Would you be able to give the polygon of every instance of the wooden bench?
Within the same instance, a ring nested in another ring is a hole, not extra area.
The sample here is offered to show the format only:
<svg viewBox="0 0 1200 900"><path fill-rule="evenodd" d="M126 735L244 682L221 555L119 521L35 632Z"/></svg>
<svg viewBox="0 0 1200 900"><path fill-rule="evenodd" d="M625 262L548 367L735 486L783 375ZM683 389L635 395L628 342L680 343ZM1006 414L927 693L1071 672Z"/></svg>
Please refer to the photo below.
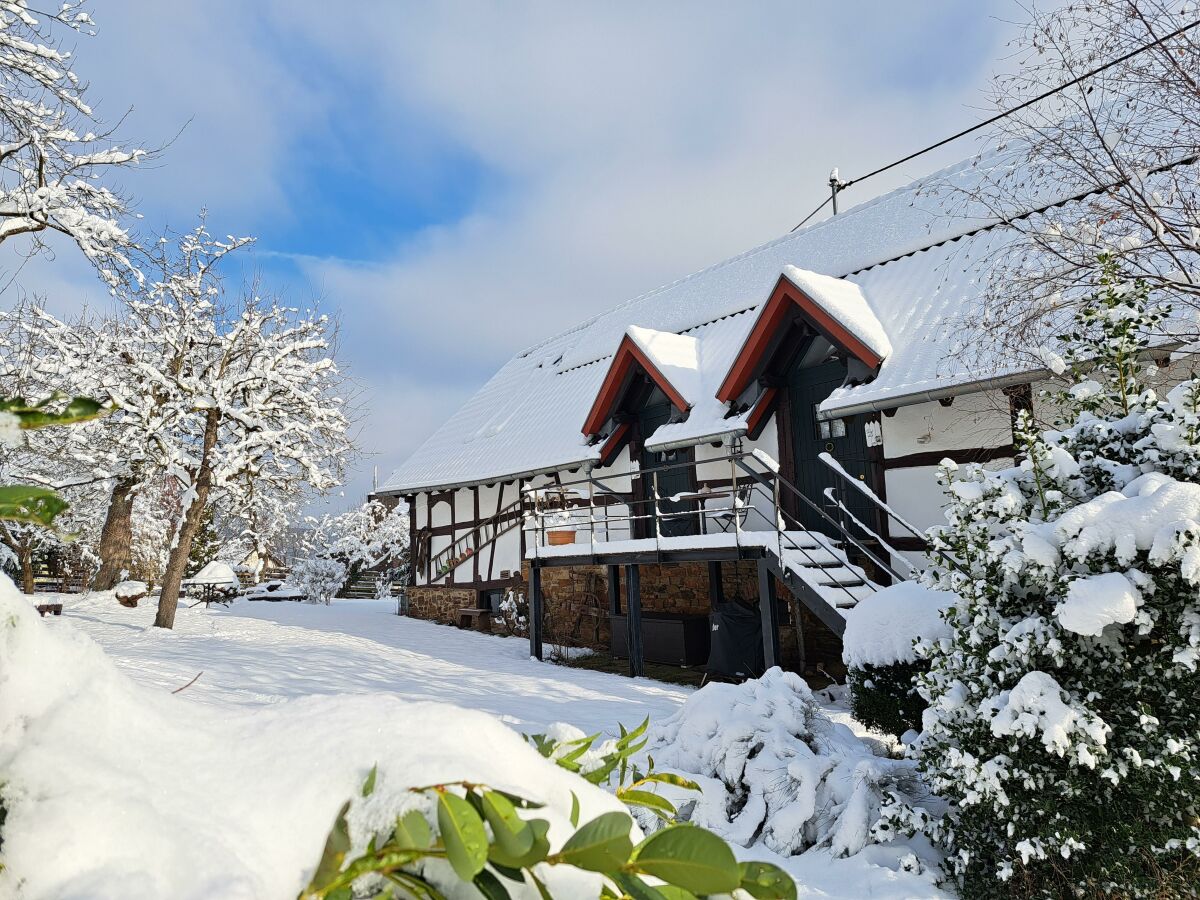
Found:
<svg viewBox="0 0 1200 900"><path fill-rule="evenodd" d="M49 614L56 616L61 616L63 607L62 603L47 603L45 604L36 604L35 607L41 616Z"/></svg>
<svg viewBox="0 0 1200 900"><path fill-rule="evenodd" d="M458 611L458 627L474 630L490 634L492 612L488 609L470 608L463 608Z"/></svg>

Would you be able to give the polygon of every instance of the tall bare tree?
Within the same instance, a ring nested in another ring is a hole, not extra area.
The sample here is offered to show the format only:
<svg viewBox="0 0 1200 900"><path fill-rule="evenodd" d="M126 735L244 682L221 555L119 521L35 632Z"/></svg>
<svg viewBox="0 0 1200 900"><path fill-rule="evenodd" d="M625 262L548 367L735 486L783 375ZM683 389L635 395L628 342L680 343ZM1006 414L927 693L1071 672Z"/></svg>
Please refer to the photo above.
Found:
<svg viewBox="0 0 1200 900"><path fill-rule="evenodd" d="M979 353L1039 354L1063 328L1094 286L1101 256L1117 257L1131 281L1142 280L1160 301L1170 302L1177 313L1163 324L1179 342L1200 339L1200 27L1188 27L1200 19L1196 3L1177 0L1074 0L1063 5L1036 3L1028 9L1028 21L1014 45L1015 73L996 80L993 99L999 109L1013 109L1053 87L1084 77L1077 83L998 122L998 160L967 200L1012 223L995 241L986 317L966 325L971 335L964 345Z"/></svg>

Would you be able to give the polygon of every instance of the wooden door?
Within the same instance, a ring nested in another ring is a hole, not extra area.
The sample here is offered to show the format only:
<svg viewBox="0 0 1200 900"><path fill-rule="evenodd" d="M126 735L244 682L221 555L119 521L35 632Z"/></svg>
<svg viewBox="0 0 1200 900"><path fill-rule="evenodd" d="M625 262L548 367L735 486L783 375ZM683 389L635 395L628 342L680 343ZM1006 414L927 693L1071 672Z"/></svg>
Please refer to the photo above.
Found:
<svg viewBox="0 0 1200 900"><path fill-rule="evenodd" d="M819 406L845 379L846 369L841 361L831 361L814 367L794 369L790 374L788 385L795 484L802 494L837 520L839 513L825 496L826 489L834 486L838 497L860 521L873 523L871 504L861 493L839 483L834 471L817 457L822 453L829 453L853 477L865 481L868 471L868 455L864 429L865 415L820 421L817 416ZM806 504L799 502L799 521L807 528L829 533L834 529Z"/></svg>
<svg viewBox="0 0 1200 900"><path fill-rule="evenodd" d="M648 451L643 447L640 457L640 465L643 471L666 465L679 467L657 472L658 495L664 498L695 491L695 473L692 464L693 456L690 448L655 452ZM653 434L654 430L669 421L672 407L668 402L645 407L639 417L640 435L643 442ZM682 515L662 519L661 535L674 536L697 534L698 530L697 515ZM662 499L657 506L662 513L680 513L695 512L696 504L692 501ZM642 478L642 496L648 499L653 496L655 474L648 472ZM655 522L651 519L645 519L642 534L647 537L655 536ZM643 504L645 514L650 515L654 505L648 502Z"/></svg>

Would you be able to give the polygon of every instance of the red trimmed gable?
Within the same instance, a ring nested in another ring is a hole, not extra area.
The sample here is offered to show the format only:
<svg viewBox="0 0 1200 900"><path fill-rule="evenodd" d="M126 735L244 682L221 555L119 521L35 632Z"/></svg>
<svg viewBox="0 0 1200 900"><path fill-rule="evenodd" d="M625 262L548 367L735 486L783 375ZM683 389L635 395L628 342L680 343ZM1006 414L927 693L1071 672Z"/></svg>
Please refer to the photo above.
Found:
<svg viewBox="0 0 1200 900"><path fill-rule="evenodd" d="M632 373L639 367L657 385L680 412L687 412L690 407L689 403L629 336L625 334L620 343L581 431L590 438L598 435L620 401Z"/></svg>
<svg viewBox="0 0 1200 900"><path fill-rule="evenodd" d="M798 308L803 316L830 341L858 359L874 372L882 362L882 358L809 297L785 275L781 275L776 285L717 392L717 399L726 403L733 402L740 396L767 361L765 357L775 334L786 325L793 310Z"/></svg>

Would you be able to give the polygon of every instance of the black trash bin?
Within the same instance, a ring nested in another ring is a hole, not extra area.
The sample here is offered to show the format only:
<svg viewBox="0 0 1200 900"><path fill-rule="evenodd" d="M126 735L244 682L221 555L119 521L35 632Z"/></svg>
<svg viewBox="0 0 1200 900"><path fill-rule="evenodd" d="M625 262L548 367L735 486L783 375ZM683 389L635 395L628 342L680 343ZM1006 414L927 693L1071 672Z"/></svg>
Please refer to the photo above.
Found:
<svg viewBox="0 0 1200 900"><path fill-rule="evenodd" d="M762 676L765 669L761 617L756 606L736 601L722 604L710 614L710 650L706 670L709 675L741 680Z"/></svg>

